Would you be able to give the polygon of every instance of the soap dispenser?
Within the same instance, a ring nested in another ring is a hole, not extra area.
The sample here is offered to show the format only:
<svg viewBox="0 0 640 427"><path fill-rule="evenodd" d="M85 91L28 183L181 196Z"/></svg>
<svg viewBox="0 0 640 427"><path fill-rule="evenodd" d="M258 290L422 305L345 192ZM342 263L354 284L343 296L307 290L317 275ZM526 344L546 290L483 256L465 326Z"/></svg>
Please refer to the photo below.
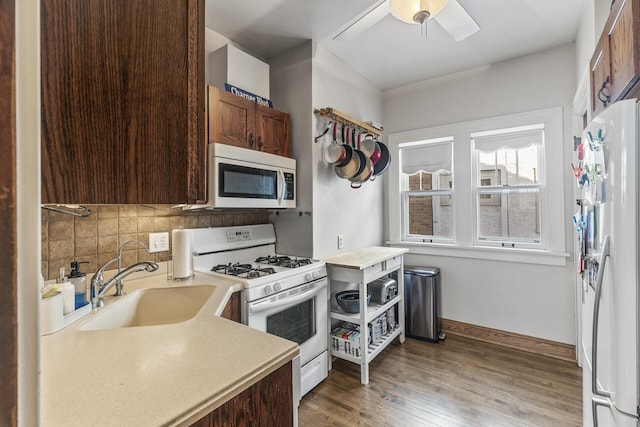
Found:
<svg viewBox="0 0 640 427"><path fill-rule="evenodd" d="M80 271L81 264L90 264L86 261L81 262L77 261L73 261L71 264L71 272L67 277L70 283L74 285L75 291L75 310L84 306L88 303L86 295L87 295L86 274Z"/></svg>

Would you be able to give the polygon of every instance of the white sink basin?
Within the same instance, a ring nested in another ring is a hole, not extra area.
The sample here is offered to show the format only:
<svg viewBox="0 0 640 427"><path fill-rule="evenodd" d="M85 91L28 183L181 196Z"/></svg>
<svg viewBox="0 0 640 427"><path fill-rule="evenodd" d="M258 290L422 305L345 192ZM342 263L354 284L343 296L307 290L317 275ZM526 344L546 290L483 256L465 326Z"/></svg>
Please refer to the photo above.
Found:
<svg viewBox="0 0 640 427"><path fill-rule="evenodd" d="M114 300L103 309L89 317L87 321L78 327L79 330L95 330L171 324L182 322L193 318L200 310L215 290L216 285L199 285L192 286L153 288L138 290L118 299Z"/></svg>

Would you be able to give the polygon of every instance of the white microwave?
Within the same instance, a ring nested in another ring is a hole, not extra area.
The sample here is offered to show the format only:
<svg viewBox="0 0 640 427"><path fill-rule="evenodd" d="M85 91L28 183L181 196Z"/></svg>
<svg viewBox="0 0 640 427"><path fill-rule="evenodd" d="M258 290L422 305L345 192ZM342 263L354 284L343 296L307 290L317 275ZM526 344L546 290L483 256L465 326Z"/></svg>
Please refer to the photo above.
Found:
<svg viewBox="0 0 640 427"><path fill-rule="evenodd" d="M275 209L296 207L296 160L291 158L225 144L211 143L208 146L209 159L208 170L208 206L219 208L262 208Z"/></svg>

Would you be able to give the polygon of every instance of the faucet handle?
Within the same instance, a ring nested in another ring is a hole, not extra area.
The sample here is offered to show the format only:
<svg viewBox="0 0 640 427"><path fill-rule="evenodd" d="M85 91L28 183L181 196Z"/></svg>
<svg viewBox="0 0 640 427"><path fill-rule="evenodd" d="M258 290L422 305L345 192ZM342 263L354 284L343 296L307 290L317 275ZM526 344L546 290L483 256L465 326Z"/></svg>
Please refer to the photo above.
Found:
<svg viewBox="0 0 640 427"><path fill-rule="evenodd" d="M119 280L115 285L116 291L114 294L114 296L122 296L126 294L126 293L124 290L124 280Z"/></svg>

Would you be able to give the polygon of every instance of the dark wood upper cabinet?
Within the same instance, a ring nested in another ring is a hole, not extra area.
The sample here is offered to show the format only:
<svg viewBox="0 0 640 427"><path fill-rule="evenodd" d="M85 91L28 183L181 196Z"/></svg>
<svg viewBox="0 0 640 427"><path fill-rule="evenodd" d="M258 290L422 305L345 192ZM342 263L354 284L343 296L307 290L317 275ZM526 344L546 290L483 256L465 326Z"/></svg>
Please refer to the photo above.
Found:
<svg viewBox="0 0 640 427"><path fill-rule="evenodd" d="M640 85L637 84L640 79L640 0L616 0L613 4L602 34L598 42L590 63L591 73L591 96L592 118L612 103L618 100L635 97L640 94Z"/></svg>
<svg viewBox="0 0 640 427"><path fill-rule="evenodd" d="M122 204L131 203L192 203L205 200L206 132L204 68L204 0L41 0L42 132L42 203Z"/></svg>
<svg viewBox="0 0 640 427"><path fill-rule="evenodd" d="M249 149L253 149L283 156L290 156L290 116L283 112L263 106L239 96L221 90L213 86L208 86L208 136L209 142L223 143Z"/></svg>

